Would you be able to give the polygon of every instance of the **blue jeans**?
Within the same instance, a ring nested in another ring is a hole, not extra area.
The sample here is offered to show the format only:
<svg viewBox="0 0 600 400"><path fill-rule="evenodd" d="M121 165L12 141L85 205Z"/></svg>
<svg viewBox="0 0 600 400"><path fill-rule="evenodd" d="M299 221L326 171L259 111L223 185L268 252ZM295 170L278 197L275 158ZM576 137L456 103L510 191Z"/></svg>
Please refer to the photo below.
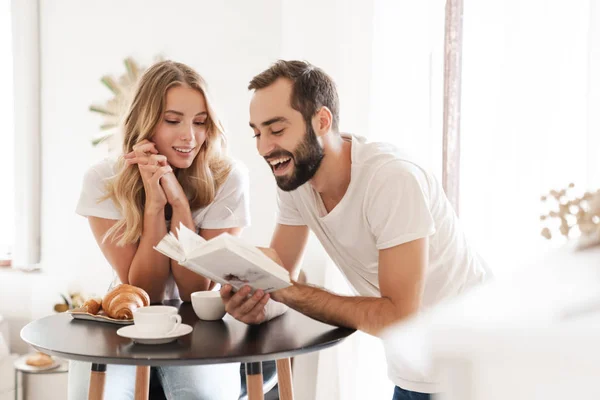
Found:
<svg viewBox="0 0 600 400"><path fill-rule="evenodd" d="M238 400L240 392L240 363L235 363L224 364L178 367L157 367L158 376L162 384L167 400ZM107 365L104 395L104 399L117 400L129 400L134 398L136 367L123 365ZM68 390L68 400L87 400L91 368L91 364L86 362L71 361L69 369Z"/></svg>
<svg viewBox="0 0 600 400"><path fill-rule="evenodd" d="M396 386L394 391L393 400L428 400L432 399L430 394L408 391Z"/></svg>

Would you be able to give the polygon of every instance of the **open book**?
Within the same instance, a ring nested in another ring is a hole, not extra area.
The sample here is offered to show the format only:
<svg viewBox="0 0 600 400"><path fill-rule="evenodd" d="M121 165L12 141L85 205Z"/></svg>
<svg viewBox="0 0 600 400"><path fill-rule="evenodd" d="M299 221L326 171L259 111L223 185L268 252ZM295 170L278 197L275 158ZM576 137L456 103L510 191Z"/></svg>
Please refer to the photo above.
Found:
<svg viewBox="0 0 600 400"><path fill-rule="evenodd" d="M171 231L153 248L161 253L175 260L181 265L196 273L222 285L229 284L237 291L246 284L254 290L261 289L266 292L271 292L291 285L288 271L265 255L258 249L239 238L226 233L220 235L208 241L203 238L180 223L176 237Z"/></svg>

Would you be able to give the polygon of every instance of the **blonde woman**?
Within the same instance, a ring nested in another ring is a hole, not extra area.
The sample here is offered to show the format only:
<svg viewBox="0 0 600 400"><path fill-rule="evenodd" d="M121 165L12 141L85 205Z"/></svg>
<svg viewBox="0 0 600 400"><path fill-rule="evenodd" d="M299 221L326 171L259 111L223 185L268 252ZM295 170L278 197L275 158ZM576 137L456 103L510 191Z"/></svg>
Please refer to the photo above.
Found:
<svg viewBox="0 0 600 400"><path fill-rule="evenodd" d="M192 68L180 63L165 60L150 67L141 78L124 122L123 156L115 160L108 159L92 167L85 176L77 213L88 218L91 229L99 246L121 282L141 287L149 294L153 303L168 299L190 300L191 293L210 289L212 283L152 249L171 227L182 223L208 240L224 232L236 235L249 223L247 170L225 156L224 132L208 97L205 82ZM238 399L240 388L239 364L186 367L157 367L156 371L168 399ZM105 397L111 399L133 399L135 380L135 366L108 365L107 370ZM90 371L90 364L73 361L69 374L69 400L87 399Z"/></svg>

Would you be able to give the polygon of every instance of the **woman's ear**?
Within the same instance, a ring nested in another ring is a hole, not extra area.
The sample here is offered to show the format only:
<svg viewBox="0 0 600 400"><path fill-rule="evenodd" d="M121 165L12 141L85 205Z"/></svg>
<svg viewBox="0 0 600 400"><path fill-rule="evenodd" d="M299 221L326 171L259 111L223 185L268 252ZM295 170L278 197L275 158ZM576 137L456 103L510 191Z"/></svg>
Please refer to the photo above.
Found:
<svg viewBox="0 0 600 400"><path fill-rule="evenodd" d="M333 118L331 111L325 106L322 106L315 114L313 118L313 128L317 136L317 137L321 137L331 130Z"/></svg>

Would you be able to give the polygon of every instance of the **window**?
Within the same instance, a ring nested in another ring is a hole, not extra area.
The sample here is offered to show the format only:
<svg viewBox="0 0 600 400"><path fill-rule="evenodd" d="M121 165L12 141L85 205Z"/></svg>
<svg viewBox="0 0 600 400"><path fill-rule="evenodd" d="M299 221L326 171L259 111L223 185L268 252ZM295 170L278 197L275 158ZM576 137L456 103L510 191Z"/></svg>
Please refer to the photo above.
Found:
<svg viewBox="0 0 600 400"><path fill-rule="evenodd" d="M591 63L598 35L597 18L593 18L594 2L532 1L508 0L501 2L489 0L467 0L464 9L461 141L460 216L466 231L499 276L508 275L517 268L543 255L551 246L565 244L560 239L548 243L540 234L542 227L539 217L544 210L539 198L552 189L562 189L572 182L582 191L592 189L598 174L593 164L597 158L597 110L590 106L597 89L597 75Z"/></svg>
<svg viewBox="0 0 600 400"><path fill-rule="evenodd" d="M14 221L15 217L14 198L14 152L13 91L13 65L11 23L11 0L0 0L0 51L2 62L0 66L0 76L3 81L0 93L0 121L2 121L2 129L0 129L0 140L2 144L2 150L0 160L0 181L1 185L0 196L0 260L6 260L12 250L14 243Z"/></svg>

